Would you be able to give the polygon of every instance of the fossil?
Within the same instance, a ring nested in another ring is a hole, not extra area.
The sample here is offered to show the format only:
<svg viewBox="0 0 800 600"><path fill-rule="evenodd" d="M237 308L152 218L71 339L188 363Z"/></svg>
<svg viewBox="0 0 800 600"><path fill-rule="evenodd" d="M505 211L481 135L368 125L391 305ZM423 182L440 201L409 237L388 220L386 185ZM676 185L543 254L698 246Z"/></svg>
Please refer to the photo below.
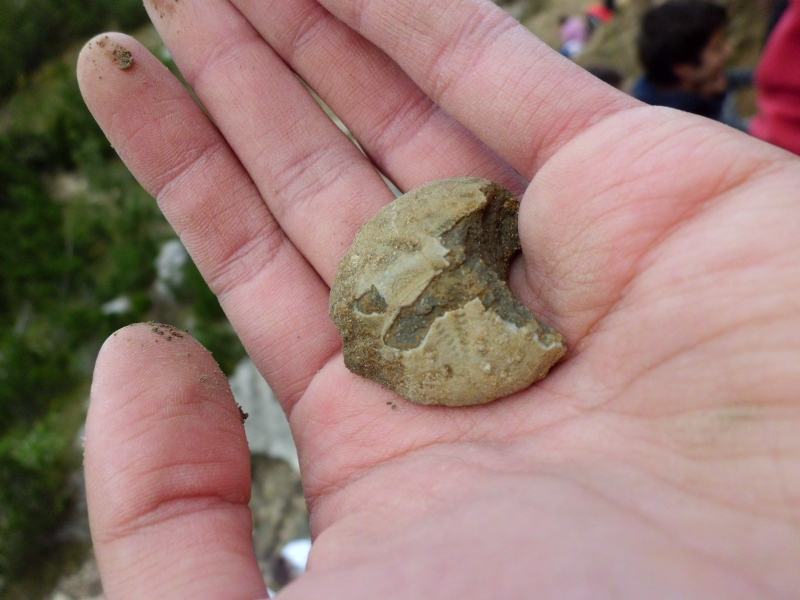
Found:
<svg viewBox="0 0 800 600"><path fill-rule="evenodd" d="M506 281L510 261L520 248L517 224L519 201L502 187L484 179L460 178L434 182L399 197L363 226L341 263L331 292L330 313L342 336L345 365L353 372L375 381L416 403L461 406L485 403L521 390L547 375L548 371L567 351L561 334L544 325L510 293Z"/></svg>

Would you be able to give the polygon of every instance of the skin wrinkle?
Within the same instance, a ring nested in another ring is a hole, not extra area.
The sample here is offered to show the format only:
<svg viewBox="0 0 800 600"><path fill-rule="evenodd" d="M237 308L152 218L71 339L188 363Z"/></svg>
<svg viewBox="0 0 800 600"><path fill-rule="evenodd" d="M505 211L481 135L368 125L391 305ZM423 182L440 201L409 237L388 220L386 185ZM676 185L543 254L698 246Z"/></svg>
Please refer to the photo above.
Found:
<svg viewBox="0 0 800 600"><path fill-rule="evenodd" d="M689 206L673 220L672 225L663 229L662 233L645 246L637 258L631 260L629 271L622 284L618 287L619 291L615 298L606 305L607 309L601 313L585 327L585 332L580 336L579 341L576 345L576 353L584 351L588 348L593 335L610 317L616 313L627 297L634 285L639 282L642 272L642 264L647 263L650 255L657 252L672 238L680 232L686 224L694 220L712 204L718 203L719 199L712 197L713 202L700 202Z"/></svg>
<svg viewBox="0 0 800 600"><path fill-rule="evenodd" d="M636 437L636 442L652 449L651 453L641 451L636 454L637 462L632 462L634 457L623 454L614 454L610 461L615 465L626 465L631 471L646 473L652 478L688 494L694 494L699 498L719 504L723 504L735 512L750 511L765 517L778 518L772 513L758 513L758 508L766 506L764 502L760 501L750 506L730 502L731 495L725 494L713 496L680 483L679 478L685 480L688 472L687 466L702 469L708 464L716 464L723 468L726 463L736 464L748 459L770 456L775 449L764 450L759 444L752 443L750 449L733 451L719 452L713 455L701 455L694 452L696 445L688 444L685 439L679 440L675 427L668 424L662 427L655 423L648 430L660 432L659 438ZM732 423L724 430L718 426L720 413L724 414L722 409L710 409L706 408L694 409L689 408L665 417L648 417L646 422L642 417L621 411L611 409L603 412L603 417L636 421L648 426L647 421L667 419L674 421L678 419L685 421L698 414L706 416L708 427L697 435L713 435L719 439L724 434L742 430ZM669 477L653 472L648 463L658 464L664 461L664 457L659 455L669 456L676 477ZM695 478L694 483L709 483L708 479ZM767 415L759 414L759 423L768 420ZM776 417L772 421L782 422L780 418ZM717 474L721 473L721 468L717 468Z"/></svg>
<svg viewBox="0 0 800 600"><path fill-rule="evenodd" d="M670 411L661 411L656 414L649 414L645 416L633 411L615 407L609 407L603 410L604 414L630 419L637 419L657 421L662 420L675 420L681 418L687 419L697 414L709 413L714 414L724 414L757 406L759 411L774 410L783 410L789 408L796 409L785 414L789 416L800 411L795 408L795 402L789 401L772 402L768 405L750 403L744 399L722 407L712 406L697 406L683 407ZM691 451L697 450L693 447L687 448L679 448L677 441L675 446L670 448L674 451L682 450Z"/></svg>
<svg viewBox="0 0 800 600"><path fill-rule="evenodd" d="M111 488L134 490L138 488L150 490L151 494L139 494L139 503L135 506L130 506L134 517L150 512L154 494L161 501L165 496L164 490L175 488L187 488L186 484L202 478L197 476L207 468L213 473L228 474L236 471L231 467L237 467L233 458L225 460L191 460L187 459L168 464L154 466L142 467L153 460L152 456L147 455L126 463L101 481L102 485ZM183 489L179 492L172 492L178 496L182 496L189 490ZM115 518L119 518L127 511L117 511ZM241 498L241 494L228 494L235 499ZM228 487L236 487L236 482L229 482ZM198 491L195 495L202 496L207 495ZM213 467L226 467L218 470ZM135 481L139 485L131 485Z"/></svg>
<svg viewBox="0 0 800 600"><path fill-rule="evenodd" d="M390 107L374 124L373 133L364 140L364 146L369 148L368 154L381 169L387 168L386 162L389 151L400 152L414 141L414 134L420 134L433 119L442 117L440 109L427 97L414 88L398 106Z"/></svg>
<svg viewBox="0 0 800 600"><path fill-rule="evenodd" d="M159 204L163 204L163 198L170 196L173 188L180 188L188 178L189 182L196 176L195 171L204 171L208 164L212 164L223 155L228 153L230 149L221 138L216 137L200 147L189 148L182 157L167 169L158 175L158 181L151 182L147 192L155 198Z"/></svg>
<svg viewBox="0 0 800 600"><path fill-rule="evenodd" d="M217 36L216 40L219 45L214 44L206 46L206 51L202 59L195 61L183 61L181 71L191 87L196 90L203 88L213 87L214 74L225 73L229 66L234 69L241 69L243 64L248 62L243 58L254 54L259 55L266 50L262 38L250 27L242 26L238 24L223 36ZM209 84L205 81L210 78Z"/></svg>
<svg viewBox="0 0 800 600"><path fill-rule="evenodd" d="M199 494L195 497L189 496L170 498L157 504L138 515L134 515L117 523L114 527L95 528L92 533L95 544L104 544L117 542L126 539L133 535L140 535L150 529L157 529L170 521L207 512L225 511L232 508L243 513L241 518L251 519L249 504L249 499L232 501L215 495Z"/></svg>
<svg viewBox="0 0 800 600"><path fill-rule="evenodd" d="M627 381L623 383L619 396L623 396L635 387L637 383L656 370L662 369L678 358L682 358L689 353L719 340L727 335L741 331L747 326L762 329L764 324L782 320L796 316L794 309L786 315L772 315L762 318L749 317L736 324L718 328L707 334L697 338L661 357L658 361L644 367L635 375Z"/></svg>
<svg viewBox="0 0 800 600"><path fill-rule="evenodd" d="M305 488L306 498L313 521L312 531L316 540L330 528L335 527L352 516L352 510L347 508L347 503L342 503L337 496L341 493L345 493L360 484L368 483L375 476L379 479L382 471L403 469L403 462L418 459L418 454L422 454L424 459L427 455L420 448L389 460L378 461L371 470L366 468L354 472L345 480L338 482L334 480L322 485L318 484L313 487L319 487L320 491L316 493L310 493L308 487ZM445 441L439 441L426 445L428 449L440 446L446 446L452 443ZM340 516L336 513L344 514L350 511L350 515ZM333 509L329 508L333 504Z"/></svg>
<svg viewBox="0 0 800 600"><path fill-rule="evenodd" d="M288 240L269 214L265 214L263 219L246 218L237 208L237 203L219 202L219 197L203 187L196 195L176 184L174 193L162 194L158 200L159 206L168 214L184 245L192 251L193 258L199 262L211 262L215 265L204 276L211 281L209 287L213 290L220 290L232 287L227 279L234 280L238 277L225 270L234 264L233 257L244 258L243 248L247 247L251 251L260 244L264 244L263 249L267 257L274 258L280 246ZM230 195L243 199L248 198L248 204L261 208L263 202L248 176L242 176L232 185ZM241 232L236 240L228 239L227 247L204 247L208 239L224 239L217 235L222 230L236 229ZM173 195L184 200L188 195L194 203L190 210L186 210L183 220L177 215L172 214L176 209L171 206L171 199ZM214 173L218 170L207 165L204 170ZM213 254L214 260L201 259ZM220 182L219 178L214 178L214 182ZM244 174L237 169L237 174Z"/></svg>
<svg viewBox="0 0 800 600"><path fill-rule="evenodd" d="M329 191L340 187L360 172L365 170L366 165L359 160L360 155L354 146L317 146L293 155L290 160L281 164L279 170L272 169L269 178L269 192L272 199L269 204L279 222L284 222L289 219L291 211L297 214L312 213L314 204L321 202L330 202ZM267 171L269 163L273 161L267 156L275 149L264 147L258 158L254 159L254 164L264 163L263 170ZM317 272L329 286L332 273L321 273ZM306 173L319 170L324 169L314 177L301 177Z"/></svg>
<svg viewBox="0 0 800 600"><path fill-rule="evenodd" d="M765 507L763 501L759 501L754 504L745 506L728 501L729 496L725 495L717 496L710 496L698 490L694 491L689 487L680 485L680 482L674 479L661 476L651 470L648 472L652 478L665 483L683 492L694 495L699 499L703 499L729 508L733 511L741 513L747 511L758 516L775 520L787 516L792 511L779 515L769 512L759 512L759 507ZM763 450L756 447L740 452L731 452L704 457L683 455L679 458L691 464L697 464L701 462L709 462L719 464L729 462L738 462L744 459L751 459L766 456L778 456L777 449ZM625 455L616 458L615 462L621 461L633 470L646 471L631 463ZM685 444L674 444L666 449L672 454L686 450ZM690 415L694 412L710 413L714 414L720 411L717 410L702 409L698 411L687 411ZM783 422L783 420L776 417L772 420ZM676 471L682 473L686 470L681 468ZM781 461L790 459L785 457L780 457ZM759 411L763 410L763 406L759 406ZM785 483L781 479L781 484Z"/></svg>
<svg viewBox="0 0 800 600"><path fill-rule="evenodd" d="M348 466L349 474L345 476L339 475L338 479L322 484L308 485L304 488L310 512L312 512L334 492L346 491L349 487L382 468L395 467L398 461L412 460L419 455L425 456L427 451L436 447L446 447L455 444L467 444L473 446L481 446L485 441L479 438L473 439L467 439L473 431L468 427L453 435L449 433L443 433L426 444L401 448L391 454L385 455L370 461ZM506 436L501 443L511 444L530 436L533 431L540 436L547 431L564 426L583 414L569 414L562 418L521 432L517 435ZM327 449L322 449L321 454L328 454ZM367 428L366 424L359 431ZM325 529L316 531L320 534Z"/></svg>
<svg viewBox="0 0 800 600"><path fill-rule="evenodd" d="M599 489L584 482L572 480L574 484L584 489L595 497L613 506L618 506L625 514L633 516L652 530L659 533L664 539L674 543L677 541L679 545L696 555L709 564L716 566L727 572L736 573L738 578L744 578L743 571L740 566L714 556L705 551L700 550L695 544L682 540L676 540L675 531L665 526L659 525L658 521L634 505L621 503L603 493ZM753 588L761 592L761 597L767 597L772 590L762 582L747 577L743 579Z"/></svg>
<svg viewBox="0 0 800 600"><path fill-rule="evenodd" d="M493 44L509 32L517 29L518 23L510 16L489 4L476 5L471 13L464 18L459 32L451 38L445 38L432 54L432 58L425 70L423 78L430 90L429 95L433 102L440 105L445 101L450 90L458 86L464 74L468 74L484 61L485 56L494 48ZM468 56L468 62L461 68L452 68L459 54ZM463 47L468 47L475 51L467 52Z"/></svg>
<svg viewBox="0 0 800 600"><path fill-rule="evenodd" d="M192 255L196 262L211 262L215 265L208 269L204 275L214 283L208 286L213 290L227 289L231 287L226 281L238 278L235 269L231 270L232 265L239 264L246 265L248 262L236 262L232 257L245 258L244 248L248 248L251 254L256 254L253 247L263 243L264 254L272 260L277 255L279 247L287 241L282 233L271 218L262 220L252 219L248 221L233 203L219 202L217 195L205 197L199 194L195 197L198 204L189 211L193 214L183 224L176 218L172 221L178 227L182 227L180 238L184 246L193 250ZM234 228L240 232L238 236L230 236L225 245L220 247L203 247L207 240L219 234L224 230ZM261 199L248 184L237 196L244 199L250 196L248 204L255 206L261 205ZM186 196L191 190L181 190L178 196ZM260 262L252 266L258 268L268 266ZM167 210L164 201L160 206Z"/></svg>
<svg viewBox="0 0 800 600"><path fill-rule="evenodd" d="M749 507L745 508L732 502L727 502L725 497L709 496L702 493L698 490L694 491L690 488L673 479L660 476L654 473L650 473L651 478L677 491L705 501L729 508L733 511L741 514L743 510L749 510L758 516L774 520L779 519L776 515L760 512ZM503 473L525 475L530 472L531 467L529 463L518 465L513 464L518 468L510 468L513 463L504 462L488 466L464 462L470 466L489 469L496 473L500 469ZM623 454L613 453L613 464L623 463L634 472L640 474L644 472L640 465L634 463ZM357 484L361 478L357 478L349 482L338 491L342 491L351 484ZM443 443L435 445L446 449L453 444ZM402 457L406 459L415 459L415 452ZM565 473L563 467L559 467L557 472L559 477ZM420 452L426 459L431 454ZM550 463L537 463L541 467ZM687 459L688 462L695 463L696 461ZM556 477L554 471L551 476ZM678 471L683 472L683 468Z"/></svg>
<svg viewBox="0 0 800 600"><path fill-rule="evenodd" d="M639 510L629 503L623 503L602 493L593 486L571 475L564 476L565 471L560 468L557 475L546 471L537 474L538 480L547 479L560 486L566 484L577 486L583 488L593 496L603 501L615 509L617 513L631 514L667 540L674 541L674 531L659 525L644 512ZM697 548L692 544L680 543L686 549L701 557L707 562L723 568L727 571L738 572L733 566ZM358 513L350 510L349 520L358 520ZM464 496L475 502L475 495L467 491ZM374 557L377 549L371 545L370 560ZM347 519L337 522L339 526L347 526ZM447 502L449 506L452 502L452 493L445 494L450 498ZM763 588L763 584L751 582L754 586ZM436 519L436 515L429 515L428 519ZM416 523L417 527L424 527L424 523ZM325 534L320 533L320 538ZM475 464L470 467L476 468Z"/></svg>
<svg viewBox="0 0 800 600"><path fill-rule="evenodd" d="M650 479L675 492L687 496L692 500L702 502L726 509L731 513L764 521L769 521L771 525L782 526L785 520L794 516L798 512L796 507L785 511L769 510L770 506L762 497L749 503L731 501L733 497L738 499L742 496L725 493L712 494L706 489L701 490L695 487L681 483L680 478L686 478L686 468L675 469L681 474L671 477L652 470L647 471L647 475ZM641 467L631 462L630 458L620 454L615 460L615 464L621 464L626 466L637 473L645 473ZM738 456L727 459L708 460L723 469L726 462L741 462L742 458L759 458L758 454L744 456ZM687 458L683 459L691 466L703 467L706 465L698 465L699 460ZM764 452L762 456L769 456L769 452ZM725 516L730 519L730 514Z"/></svg>
<svg viewBox="0 0 800 600"><path fill-rule="evenodd" d="M726 263L714 265L713 275L718 279L724 275L758 275L770 262L774 264L778 263L780 258L784 256L784 252L776 251L763 253L763 249L757 258L752 254L741 256L736 255L735 260L730 260ZM670 285L681 284L688 286L696 283L697 273L691 273L686 276L684 271L684 278L679 280L676 276L669 281ZM759 289L761 301L772 294L783 300L787 299L784 291L773 291L764 286ZM740 283L740 290L749 291L746 283ZM795 270L796 264L785 265L786 270ZM795 273L786 273L789 278Z"/></svg>
<svg viewBox="0 0 800 600"><path fill-rule="evenodd" d="M773 291L759 277L763 268L770 258L766 257L758 260L742 261L740 269L738 260L733 260L727 265L721 265L714 269L714 280L719 281L729 275L740 275L740 280L726 281L724 286L712 284L714 297L718 299L719 307L733 306L740 300L744 301L752 290L748 286L753 285L744 276L756 279L759 286L759 305L766 304L768 300L781 304L785 303L786 294L782 291ZM672 278L668 283L674 288L666 295L660 287L653 287L646 281L641 283L643 288L637 292L638 297L639 311L657 308L662 304L669 307L688 294L694 294L701 290L706 294L709 290L709 284L704 280L709 279L707 273L690 273L684 273L682 279ZM622 322L623 326L636 320L636 314Z"/></svg>
<svg viewBox="0 0 800 600"><path fill-rule="evenodd" d="M136 124L134 128L128 132L118 147L123 148L137 144L140 136L148 134L152 130L156 128L165 133L170 132L171 127L160 127L161 123L173 123L184 110L184 103L177 98L169 98L160 103L169 106L171 110L159 111L158 115L150 119L144 118L132 119L128 116L118 115L115 110L110 116L110 128L121 130L128 130L132 124ZM164 185L162 181L169 181L185 169L189 169L194 161L201 159L205 153L211 153L213 145L225 145L218 139L210 141L200 148L189 146L180 154L182 161L176 161L170 170L159 174L157 178L152 181L148 181L147 191L154 197L160 193ZM179 172L174 176L171 172L172 168Z"/></svg>
<svg viewBox="0 0 800 600"><path fill-rule="evenodd" d="M598 221L602 221L604 216L613 212L617 212L621 208L616 206L611 206L606 213L602 213L598 216L595 215L591 220L586 220L583 226L572 234L566 241L560 241L559 245L566 248L576 246L575 242L585 235ZM558 289L560 281L564 280L564 273L561 271L562 267L554 267L549 271L544 272L545 277L548 281L548 288L554 289ZM574 341L570 338L571 353L574 354L580 352L580 345L582 340L591 332L592 327L591 324L584 328L584 332ZM604 195L610 195L617 185L616 183L594 195L601 198ZM530 288L533 284L530 280L533 274L532 270L528 269L524 272ZM606 305L607 300L601 300L601 298L597 298L598 308L601 304L605 304L610 312L613 302ZM643 154L649 154L658 144L665 143L665 140L661 140L657 143L653 143L651 148ZM553 308L549 308L548 313L564 316L563 311L557 311ZM542 293L543 282L537 289L539 290L538 297L542 298L546 297ZM585 134L591 135L594 127L601 123L598 123L586 130ZM580 141L584 134L573 139L574 144L580 144ZM603 313L595 319L597 323L601 322L604 317ZM627 111L617 113L622 119ZM541 278L541 268L538 268L536 274ZM634 109L630 109L631 112L641 110L641 106ZM559 277L554 279L553 275L557 270ZM523 207L527 200L523 197ZM635 269L632 265L631 269L633 274ZM631 278L635 277L632 273ZM523 251L527 248L523 247ZM576 269L579 268L576 264ZM581 312L586 312L585 309Z"/></svg>
<svg viewBox="0 0 800 600"><path fill-rule="evenodd" d="M152 461L153 455L136 452L134 457L124 463L115 462L113 471L103 478L103 485L113 485L117 479L126 476L129 470L136 472L137 476L150 471L137 468L142 463L148 463ZM154 423L142 421L142 428L120 439L117 443L119 447L137 445L138 440L146 441L147 436L152 437L154 432ZM220 427L215 427L210 430L202 430L206 433L213 433L215 437L223 436L231 438L231 447L235 448L240 442L242 433L239 425L236 430ZM172 420L168 417L160 418L156 420L156 433ZM236 415L230 414L221 416L224 419L239 421L238 411ZM201 427L206 424L205 420L199 423ZM195 464L190 461L182 461L186 464ZM196 417L188 421L191 422L196 421ZM224 462L232 462L232 458ZM220 442L219 446L225 448ZM141 444L145 447L149 444ZM196 464L202 464L201 460Z"/></svg>
<svg viewBox="0 0 800 600"><path fill-rule="evenodd" d="M537 424L536 426L520 430L519 437L527 435L534 432L538 435L542 435L545 431L562 424L577 417L581 416L586 412L583 410L575 410L566 414L560 419ZM348 468L353 472L366 470L377 464L384 463L403 457L406 453L405 447L392 455L373 460L368 463L362 463L355 465L350 465ZM462 427L455 440L458 441L464 440L469 434L471 428L467 427ZM317 452L324 456L329 455L331 451L337 447L338 442L334 441L330 448L322 448ZM445 436L441 435L440 437L433 440L432 445L443 443L448 443ZM345 478L346 483L337 483L335 487L345 488L349 479ZM309 484L306 489L306 494L310 495L310 490L317 486ZM296 421L294 414L290 414L290 424ZM358 431L362 431L368 428L368 423L358 429ZM506 439L509 441L516 441L516 436L511 436ZM483 407L474 407L475 412L481 411ZM314 496L320 496L325 492L313 493ZM318 426L325 427L328 423L322 422ZM341 428L342 424L341 419L336 425ZM311 474L307 471L304 476L308 478ZM352 416L358 418L358 410ZM505 400L510 403L513 398L509 398ZM333 363L337 362L336 356L332 361ZM348 438L353 438L352 434L348 434ZM307 402L314 402L311 398ZM543 395L546 390L542 388ZM294 405L299 406L299 402ZM442 409L443 412L448 409ZM315 415L312 411L311 415Z"/></svg>
<svg viewBox="0 0 800 600"><path fill-rule="evenodd" d="M168 410L162 406L154 406L150 412L131 418L127 415L119 420L118 425L127 430L124 435L119 432L116 437L117 443L121 446L132 443L152 432L153 427L172 420L180 420L188 417L194 419L197 415L196 407L208 401L202 401L192 405L187 405L182 411ZM147 389L141 394L142 398L152 397L154 391ZM222 417L235 416L231 410L222 410ZM235 406L232 398L230 398L231 408Z"/></svg>
<svg viewBox="0 0 800 600"><path fill-rule="evenodd" d="M555 96L559 98L559 104L564 102L561 83L550 76L541 77L541 67L535 63L528 68L534 71L537 79L541 79L541 84L530 89L524 99L515 105L534 108L527 111L514 110L507 115L508 119L515 121L518 115L528 113L528 117L520 126L525 129L531 128L532 123L536 122L539 133L535 139L531 141L532 147L524 151L521 161L523 176L533 177L542 165L542 149L546 147L559 147L564 144L555 144L555 140L571 140L575 135L564 135L567 128L577 133L586 129L615 114L616 110L595 112L587 116L587 120L578 123L546 119L541 113L544 107L554 104L548 100ZM475 60L472 66L453 76L454 81L447 83L447 89L459 86L458 78L469 75L483 62L493 49L493 43L475 44L484 50ZM496 44L505 33L511 34L519 28L516 21L501 13L498 23L500 34L490 41ZM505 94L517 98L518 94L499 86L495 89L498 96ZM518 82L532 79L532 74L527 73L522 77L510 71L508 77L515 77ZM433 91L432 96L436 101L446 101L446 92ZM535 48L542 54L550 51L543 44ZM582 84L585 89L591 88L588 79ZM626 102L620 104L620 110L630 104ZM454 45L462 40L454 38ZM430 84L433 90L437 89L435 84ZM505 29L499 27L505 22ZM491 37L490 33L486 35L487 39ZM576 97L581 97L579 91ZM548 130L553 134L548 136ZM543 130L542 123L546 124Z"/></svg>
<svg viewBox="0 0 800 600"><path fill-rule="evenodd" d="M659 262L652 256L657 254L669 241L682 232L684 226L688 223L692 223L711 206L718 206L723 202L718 198L712 197L715 202L698 203L690 206L680 215L676 219L672 226L665 229L661 235L652 242L632 265L631 275L620 289L620 293L614 302L608 305L608 309L598 317L587 329L580 342L588 346L591 338L595 333L603 331L602 326L624 306L624 302L634 285L640 282L642 274L646 272L654 262ZM732 193L736 188L732 188L728 193Z"/></svg>
<svg viewBox="0 0 800 600"><path fill-rule="evenodd" d="M563 95L562 80L557 80L552 76L541 77L540 68L536 63L529 67L529 71L517 78L517 88L523 88L522 84L537 76L542 79L543 84L529 89L524 95L521 105L527 109L514 111L507 115L513 123L523 118L518 127L524 130L538 130L537 135L526 147L518 149L520 156L518 160L522 173L532 179L556 151L552 151L549 155L544 150L548 148L559 149L583 132L600 123L606 118L614 115L601 110L599 116L594 113L578 120L565 121L558 118L548 118L549 108L553 106L563 107L565 102L570 102L570 98ZM582 88L575 92L574 98L584 98L584 91L588 92L590 87L586 81ZM507 95L520 95L515 91L509 90ZM541 48L542 53L549 51L549 48ZM571 81L569 85L573 86L577 83Z"/></svg>
<svg viewBox="0 0 800 600"><path fill-rule="evenodd" d="M675 541L675 534L673 530L666 526L659 525L657 519L653 519L645 510L638 507L633 503L624 503L607 495L589 483L570 478L573 483L585 488L596 497L620 508L622 512L633 515L668 539ZM680 540L680 545L699 556L717 565L729 567L731 571L737 570L725 560L719 559L689 540ZM651 473L651 477L660 483L666 483L668 487L701 500L710 501L710 499L700 494L690 494L688 489L681 486L673 481L658 477ZM721 504L714 499L714 504ZM621 457L622 462L626 459ZM642 472L637 469L637 473Z"/></svg>
<svg viewBox="0 0 800 600"><path fill-rule="evenodd" d="M324 37L327 32L327 28L330 24L329 18L332 18L322 6L315 2L310 4L306 13L300 17L294 31L292 31L290 41L284 46L287 50L286 63L291 64L297 60L299 54L319 39Z"/></svg>
<svg viewBox="0 0 800 600"><path fill-rule="evenodd" d="M248 240L232 248L225 254L217 259L216 267L205 274L206 281L212 291L218 298L221 304L225 303L228 297L243 287L263 278L268 269L276 262L281 254L289 250L290 243L280 227L270 220L263 225L263 229L255 231Z"/></svg>
<svg viewBox="0 0 800 600"><path fill-rule="evenodd" d="M349 482L360 478L362 473L380 465L388 464L411 451L415 451L416 447L407 446L388 453L384 453L369 460L363 459L359 461L359 457L354 453L352 458L356 460L347 461L355 464L348 465L349 474L341 478L343 487L347 486ZM362 435L380 428L383 422L382 416L376 415L372 420L366 421L352 431L348 431L348 439L356 440L363 436L367 440L360 448L370 449L372 445L369 441L370 435ZM321 447L321 455L332 456L337 453L338 444L333 443L328 446ZM431 441L431 445L442 443L448 437L441 433L440 436ZM308 490L306 492L308 497L317 497L319 493Z"/></svg>

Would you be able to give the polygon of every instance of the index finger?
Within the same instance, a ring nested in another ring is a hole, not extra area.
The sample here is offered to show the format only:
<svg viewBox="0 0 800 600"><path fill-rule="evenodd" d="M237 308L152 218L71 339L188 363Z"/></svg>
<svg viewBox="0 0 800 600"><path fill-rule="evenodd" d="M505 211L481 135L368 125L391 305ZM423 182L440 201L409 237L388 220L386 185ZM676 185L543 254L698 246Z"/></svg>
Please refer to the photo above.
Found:
<svg viewBox="0 0 800 600"><path fill-rule="evenodd" d="M503 157L523 175L530 178L547 159L572 138L601 119L621 110L640 105L637 101L607 85L552 50L494 4L485 0L457 0L448 2L424 0L318 0L330 11L390 55L398 64L428 95Z"/></svg>

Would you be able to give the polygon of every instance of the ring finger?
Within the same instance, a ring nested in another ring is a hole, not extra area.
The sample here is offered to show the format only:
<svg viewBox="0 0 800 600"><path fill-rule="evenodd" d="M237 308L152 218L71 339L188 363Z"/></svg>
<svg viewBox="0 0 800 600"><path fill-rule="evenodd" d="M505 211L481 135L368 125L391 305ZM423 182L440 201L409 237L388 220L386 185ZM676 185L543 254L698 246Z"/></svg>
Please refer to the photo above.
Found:
<svg viewBox="0 0 800 600"><path fill-rule="evenodd" d="M231 0L271 46L323 99L347 125L377 165L404 191L432 180L455 176L481 176L497 181L520 195L528 182L457 121L439 107L382 51L332 15L315 0L271 1Z"/></svg>

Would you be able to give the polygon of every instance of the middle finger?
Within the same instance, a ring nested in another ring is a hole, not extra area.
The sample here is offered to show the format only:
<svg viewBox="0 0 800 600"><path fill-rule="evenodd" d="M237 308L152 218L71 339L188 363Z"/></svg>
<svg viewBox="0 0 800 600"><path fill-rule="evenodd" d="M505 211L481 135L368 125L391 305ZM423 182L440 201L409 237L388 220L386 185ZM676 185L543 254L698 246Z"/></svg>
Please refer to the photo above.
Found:
<svg viewBox="0 0 800 600"><path fill-rule="evenodd" d="M331 285L339 261L362 224L394 197L368 161L328 118L295 76L234 7L224 0L209 0L199 3L148 0L145 4L152 20L186 78L253 179L269 208L288 236L327 283Z"/></svg>
<svg viewBox="0 0 800 600"><path fill-rule="evenodd" d="M315 0L230 0L248 19L270 45L324 100L347 125L377 165L404 191L431 180L457 176L480 176L499 182L520 195L528 182L463 126L438 106L382 51L332 15Z"/></svg>

